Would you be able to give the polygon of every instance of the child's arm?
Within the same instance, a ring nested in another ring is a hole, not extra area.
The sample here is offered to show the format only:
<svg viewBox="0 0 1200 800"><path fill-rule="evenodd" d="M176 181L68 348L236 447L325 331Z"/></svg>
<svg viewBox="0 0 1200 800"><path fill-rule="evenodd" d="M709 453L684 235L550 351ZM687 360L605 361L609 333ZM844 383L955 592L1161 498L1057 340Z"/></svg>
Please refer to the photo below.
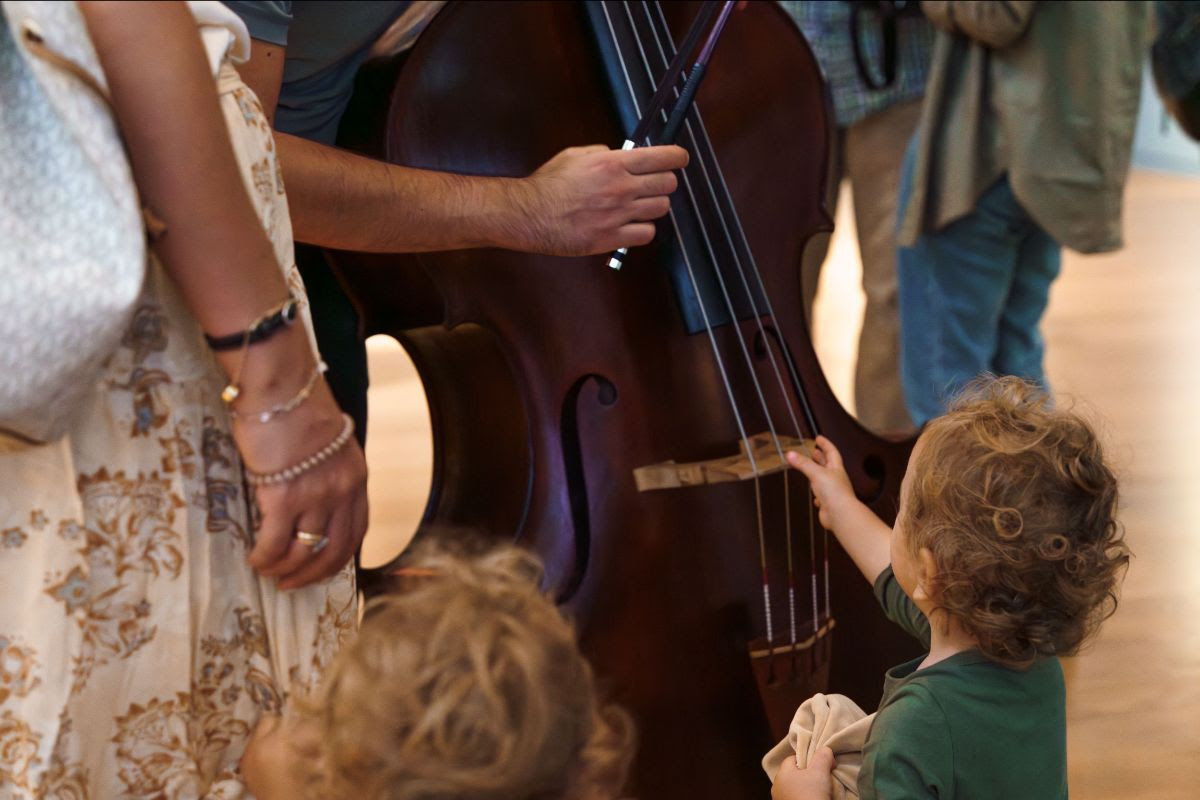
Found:
<svg viewBox="0 0 1200 800"><path fill-rule="evenodd" d="M309 720L268 714L261 717L246 746L239 768L247 787L258 800L295 800L313 796L313 786L321 777L315 766L321 762L320 740L316 725Z"/></svg>
<svg viewBox="0 0 1200 800"><path fill-rule="evenodd" d="M890 528L856 497L839 453L830 440L818 435L812 459L796 451L788 451L787 457L790 464L804 474L810 482L822 525L832 531L868 581L873 584L890 562Z"/></svg>

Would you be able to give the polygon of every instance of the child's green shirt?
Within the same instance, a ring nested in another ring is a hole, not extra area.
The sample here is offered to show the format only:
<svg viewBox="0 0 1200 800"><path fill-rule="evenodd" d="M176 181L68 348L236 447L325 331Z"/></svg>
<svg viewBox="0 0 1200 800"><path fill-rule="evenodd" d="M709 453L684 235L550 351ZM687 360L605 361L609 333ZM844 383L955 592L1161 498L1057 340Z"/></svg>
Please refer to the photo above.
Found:
<svg viewBox="0 0 1200 800"><path fill-rule="evenodd" d="M976 650L963 652L920 670L921 657L888 670L879 711L867 737L858 785L862 800L916 800L920 798L955 798L975 800L1060 800L1067 798L1065 690L1061 665L1057 658L1042 658L1024 672L994 664ZM876 581L875 591L888 617L929 646L929 622L902 590L889 567Z"/></svg>

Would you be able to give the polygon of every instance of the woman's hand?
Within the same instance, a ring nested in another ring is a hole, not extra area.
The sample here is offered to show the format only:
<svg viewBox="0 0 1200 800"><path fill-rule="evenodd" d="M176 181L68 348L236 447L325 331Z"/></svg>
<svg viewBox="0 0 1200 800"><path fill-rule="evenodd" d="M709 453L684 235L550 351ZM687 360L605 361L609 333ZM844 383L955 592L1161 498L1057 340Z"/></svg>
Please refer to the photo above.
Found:
<svg viewBox="0 0 1200 800"><path fill-rule="evenodd" d="M776 776L771 793L772 800L832 800L832 771L835 764L834 754L830 748L826 747L818 751L805 769L798 768L794 759L786 759Z"/></svg>
<svg viewBox="0 0 1200 800"><path fill-rule="evenodd" d="M254 489L260 521L249 563L260 575L277 577L280 589L298 588L333 575L345 565L359 547L367 526L366 462L358 442L352 438L327 459L287 481ZM274 416L267 422L257 421L251 412L272 407L293 397L315 369L302 330L296 329L278 337L292 341L270 341L248 348L246 374L252 374L235 405L234 437L246 469L262 474L282 470L301 462L331 443L343 430L345 421L323 378L318 378L310 396L294 409ZM307 543L296 537L301 532L328 538L325 544Z"/></svg>
<svg viewBox="0 0 1200 800"><path fill-rule="evenodd" d="M818 436L811 458L797 451L788 451L787 456L788 464L803 473L811 485L821 524L828 530L839 531L839 521L848 505L857 502L849 477L844 468L840 454L831 441L823 436Z"/></svg>

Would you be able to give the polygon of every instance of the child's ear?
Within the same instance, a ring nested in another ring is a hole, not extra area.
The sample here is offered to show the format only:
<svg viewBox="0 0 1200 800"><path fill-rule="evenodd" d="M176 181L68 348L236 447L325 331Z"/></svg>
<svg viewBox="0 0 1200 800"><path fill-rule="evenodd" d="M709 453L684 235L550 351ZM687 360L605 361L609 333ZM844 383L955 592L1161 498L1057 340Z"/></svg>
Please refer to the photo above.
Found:
<svg viewBox="0 0 1200 800"><path fill-rule="evenodd" d="M918 553L918 567L917 584L914 591L914 600L932 600L931 589L938 574L938 568L932 552L928 547L921 547Z"/></svg>

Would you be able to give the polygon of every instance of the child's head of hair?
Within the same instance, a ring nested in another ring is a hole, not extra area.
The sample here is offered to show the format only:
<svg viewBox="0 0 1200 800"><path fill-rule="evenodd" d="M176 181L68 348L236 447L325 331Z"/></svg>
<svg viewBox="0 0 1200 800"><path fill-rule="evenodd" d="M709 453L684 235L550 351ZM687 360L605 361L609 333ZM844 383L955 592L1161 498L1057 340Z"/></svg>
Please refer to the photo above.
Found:
<svg viewBox="0 0 1200 800"><path fill-rule="evenodd" d="M1044 392L1028 382L1010 377L982 379L968 387L946 414L930 422L920 436L901 523L902 543L913 554L929 548L938 571L929 588L932 602L978 641L979 650L996 662L1020 669L1042 655L1073 655L1116 609L1118 585L1130 558L1117 517L1118 486L1093 427L1075 412L1054 408Z"/></svg>
<svg viewBox="0 0 1200 800"><path fill-rule="evenodd" d="M543 573L539 561L526 551L508 546L471 557L425 546L404 561L411 576L367 606L359 635L338 656L319 694L304 705L319 729L322 769L328 797L401 800L577 800L616 797L623 784L632 753L633 725L623 710L599 703L591 669L580 653L574 629L539 585Z"/></svg>

